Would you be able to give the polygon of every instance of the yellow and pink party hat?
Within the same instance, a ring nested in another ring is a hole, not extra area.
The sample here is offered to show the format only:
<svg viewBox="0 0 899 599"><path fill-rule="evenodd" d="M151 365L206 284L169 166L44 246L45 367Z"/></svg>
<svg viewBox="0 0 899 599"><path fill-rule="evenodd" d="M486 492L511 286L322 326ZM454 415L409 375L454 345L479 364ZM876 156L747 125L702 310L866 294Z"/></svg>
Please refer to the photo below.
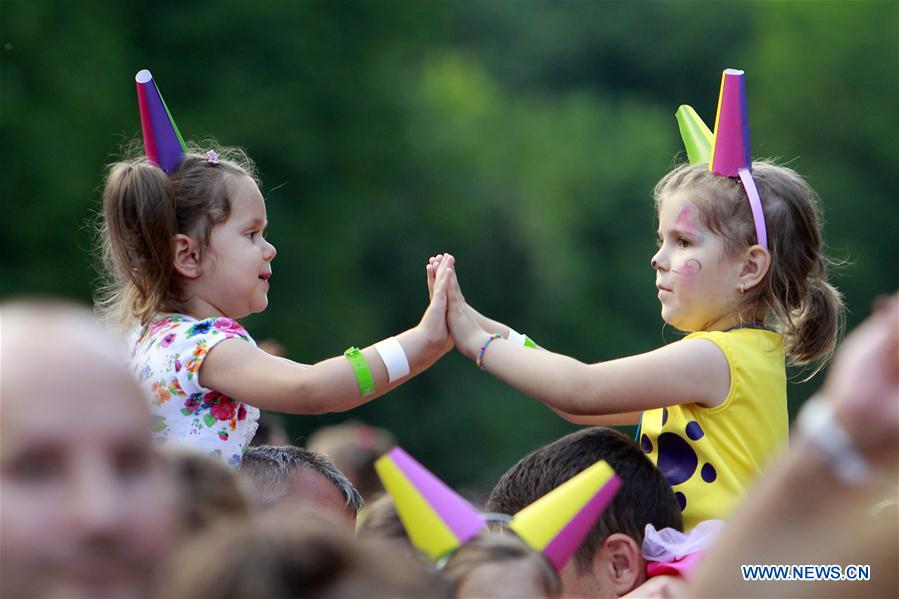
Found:
<svg viewBox="0 0 899 599"><path fill-rule="evenodd" d="M375 462L375 468L387 491L393 499L400 518L414 546L434 560L441 558L467 541L485 527L485 520L473 506L400 448L396 447Z"/></svg>
<svg viewBox="0 0 899 599"><path fill-rule="evenodd" d="M187 150L183 139L168 109L150 72L145 69L138 72L135 78L142 128L145 151L148 160L159 166L163 171L170 175L178 168Z"/></svg>
<svg viewBox="0 0 899 599"><path fill-rule="evenodd" d="M542 553L557 571L561 571L567 561L575 552L620 488L622 483L611 467L604 461L599 461L515 514L509 527L534 549Z"/></svg>
<svg viewBox="0 0 899 599"><path fill-rule="evenodd" d="M686 104L679 107L676 116L683 141L691 164L708 162L710 171L721 176L740 178L749 200L759 245L768 249L766 226L760 197L751 173L752 164L749 122L744 71L734 69L725 69L722 75L714 132L710 135L708 128L692 108Z"/></svg>

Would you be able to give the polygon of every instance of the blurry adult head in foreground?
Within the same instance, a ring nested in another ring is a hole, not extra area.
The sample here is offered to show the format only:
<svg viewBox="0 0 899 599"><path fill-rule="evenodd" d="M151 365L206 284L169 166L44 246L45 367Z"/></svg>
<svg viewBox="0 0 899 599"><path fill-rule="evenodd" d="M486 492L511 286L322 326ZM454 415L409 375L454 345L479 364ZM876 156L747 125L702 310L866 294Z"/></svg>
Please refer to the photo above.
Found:
<svg viewBox="0 0 899 599"><path fill-rule="evenodd" d="M0 307L2 318L0 361L2 365L2 418L0 422L0 551L0 597L56 597L149 596L155 570L175 536L175 489L170 475L151 448L151 421L146 402L126 366L127 355L118 339L98 324L88 310L68 303L46 300L5 302Z"/></svg>
<svg viewBox="0 0 899 599"><path fill-rule="evenodd" d="M156 448L174 474L178 486L180 511L182 528L187 534L195 534L222 522L234 522L250 516L249 502L233 470L214 457L191 448L168 444L161 444Z"/></svg>
<svg viewBox="0 0 899 599"><path fill-rule="evenodd" d="M658 529L669 527L682 530L682 520L679 506L669 484L636 444L620 432L605 427L595 427L572 433L527 455L501 477L488 498L486 509L490 512L514 514L598 461L604 459L621 479L622 486L573 557L560 572L564 594L600 597L617 597L626 594L646 580L645 561L642 554L642 541L646 524L651 523Z"/></svg>
<svg viewBox="0 0 899 599"><path fill-rule="evenodd" d="M311 435L306 446L311 450L327 455L355 486L366 502L370 502L380 495L384 490L374 468L375 461L394 446L397 442L386 429L374 427L355 420L336 425L320 428Z"/></svg>
<svg viewBox="0 0 899 599"><path fill-rule="evenodd" d="M319 599L405 597L446 597L446 590L430 572L415 564L367 543L357 543L348 532L336 528L329 522L313 517L285 520L272 512L234 527L220 527L202 535L185 547L170 563L172 569L161 596L212 599L264 597Z"/></svg>
<svg viewBox="0 0 899 599"><path fill-rule="evenodd" d="M288 516L291 512L311 510L342 524L351 532L354 528L357 515L364 503L358 492L348 480L327 457L300 447L290 446L261 446L248 448L237 472L246 489L252 494L258 509L273 510Z"/></svg>

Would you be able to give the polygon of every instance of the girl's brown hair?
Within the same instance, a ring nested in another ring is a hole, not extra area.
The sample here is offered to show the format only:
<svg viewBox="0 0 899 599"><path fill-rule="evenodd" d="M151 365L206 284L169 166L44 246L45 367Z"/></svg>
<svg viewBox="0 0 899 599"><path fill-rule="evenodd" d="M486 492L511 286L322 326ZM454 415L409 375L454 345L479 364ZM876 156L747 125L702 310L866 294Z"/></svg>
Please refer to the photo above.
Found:
<svg viewBox="0 0 899 599"><path fill-rule="evenodd" d="M208 143L205 148L191 145L178 169L170 176L136 152L138 145L126 150L127 159L109 165L102 195L103 210L98 229L98 249L101 256L104 280L96 295L96 308L107 320L121 327L147 323L157 312L182 312L186 299L181 282L174 269L173 237L179 233L197 238L202 249L206 247L213 227L227 220L231 207L229 179L248 175L259 185L254 164L240 148L220 148ZM212 146L218 154L218 162L210 161L205 153Z"/></svg>
<svg viewBox="0 0 899 599"><path fill-rule="evenodd" d="M755 161L753 165L753 176L760 195L766 224L771 262L770 268L761 283L747 290L738 309L743 313L765 308L767 325L783 333L785 350L791 365L802 365L819 360L815 373L831 358L844 325L845 308L842 296L828 281L828 268L837 263L825 254L821 231L821 214L819 196L794 170L770 161ZM755 227L748 200L740 180L711 173L707 164L684 164L669 172L655 187L654 194L657 209L665 198L676 192L687 192L690 200L699 210L702 223L723 239L726 255L734 256L757 243Z"/></svg>

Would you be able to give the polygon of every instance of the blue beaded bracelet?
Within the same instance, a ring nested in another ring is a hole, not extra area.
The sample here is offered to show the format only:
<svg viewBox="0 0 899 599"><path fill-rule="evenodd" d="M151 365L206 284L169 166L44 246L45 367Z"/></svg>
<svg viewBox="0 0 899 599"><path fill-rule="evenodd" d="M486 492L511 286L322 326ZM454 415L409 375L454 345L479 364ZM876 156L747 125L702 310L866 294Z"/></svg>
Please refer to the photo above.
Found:
<svg viewBox="0 0 899 599"><path fill-rule="evenodd" d="M480 348L477 355L476 360L476 364L477 368L483 371L485 369L483 365L483 357L486 350L490 343L491 343L496 339L501 338L501 334L494 334L487 338Z"/></svg>

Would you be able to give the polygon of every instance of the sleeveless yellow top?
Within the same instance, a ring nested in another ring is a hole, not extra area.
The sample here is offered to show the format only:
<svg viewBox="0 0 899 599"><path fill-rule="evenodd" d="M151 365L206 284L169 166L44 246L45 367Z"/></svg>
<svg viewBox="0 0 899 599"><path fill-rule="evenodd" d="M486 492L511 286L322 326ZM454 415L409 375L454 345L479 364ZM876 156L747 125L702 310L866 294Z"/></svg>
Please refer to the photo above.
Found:
<svg viewBox="0 0 899 599"><path fill-rule="evenodd" d="M725 355L730 369L730 390L723 404L709 409L693 403L646 411L642 414L640 446L670 483L681 506L685 530L689 530L704 520L726 517L765 465L770 456L785 444L788 438L788 423L785 362L781 335L770 331L753 328L742 328L729 331L698 332L688 335L685 339L702 338L715 343Z"/></svg>

